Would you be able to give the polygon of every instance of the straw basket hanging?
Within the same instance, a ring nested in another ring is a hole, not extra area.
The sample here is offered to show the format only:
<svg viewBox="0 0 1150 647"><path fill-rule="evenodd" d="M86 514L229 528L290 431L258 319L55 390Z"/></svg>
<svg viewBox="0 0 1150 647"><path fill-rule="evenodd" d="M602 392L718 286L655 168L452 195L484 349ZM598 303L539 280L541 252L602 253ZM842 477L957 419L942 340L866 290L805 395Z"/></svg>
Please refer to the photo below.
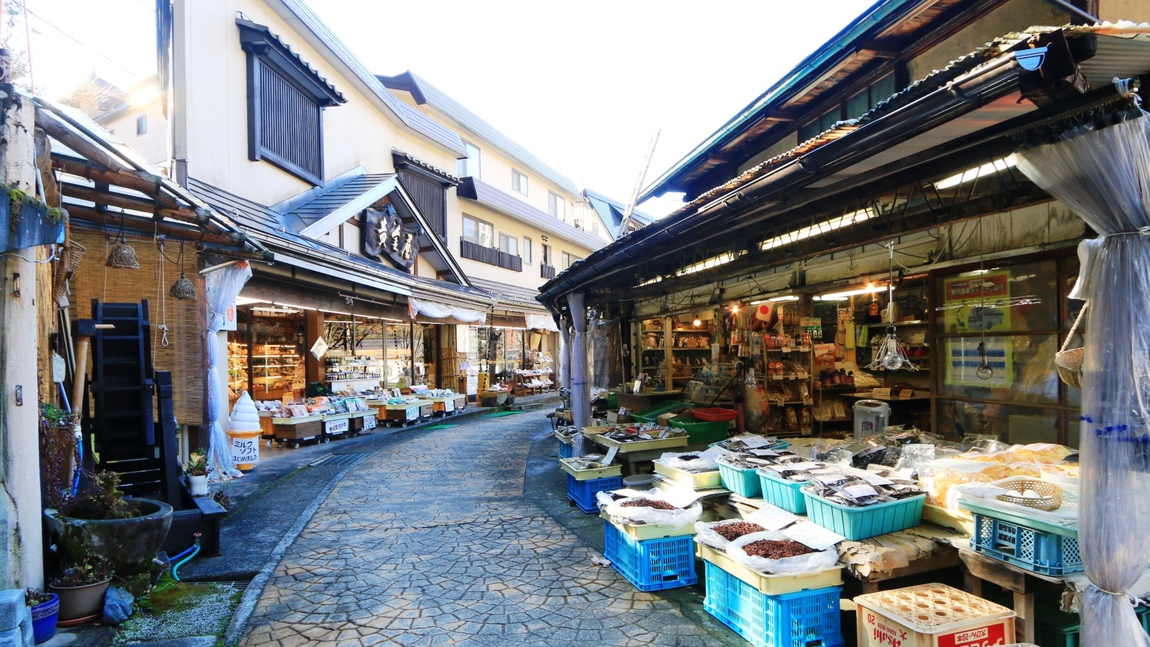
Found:
<svg viewBox="0 0 1150 647"><path fill-rule="evenodd" d="M1088 308L1088 304L1084 304L1065 339L1062 346L1055 356L1055 365L1060 379L1070 387L1081 389L1082 368L1084 353L1084 348L1080 347L1069 349L1067 347L1077 331Z"/></svg>
<svg viewBox="0 0 1150 647"><path fill-rule="evenodd" d="M53 279L53 299L58 301L68 294L67 282L78 268L83 257L87 250L84 246L73 240L66 245L60 262L57 266Z"/></svg>

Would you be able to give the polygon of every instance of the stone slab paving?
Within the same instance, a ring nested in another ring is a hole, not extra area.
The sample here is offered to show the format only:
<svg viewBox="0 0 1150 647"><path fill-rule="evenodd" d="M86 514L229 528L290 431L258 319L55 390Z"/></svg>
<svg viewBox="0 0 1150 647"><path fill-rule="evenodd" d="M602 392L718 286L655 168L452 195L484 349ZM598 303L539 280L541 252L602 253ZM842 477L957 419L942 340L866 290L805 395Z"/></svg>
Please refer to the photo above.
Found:
<svg viewBox="0 0 1150 647"><path fill-rule="evenodd" d="M678 605L655 594L639 592L611 568L592 565L594 550L524 497L524 468L532 441L546 424L539 412L491 419L476 418L456 428L403 437L358 464L338 484L282 560L267 585L248 624L242 645L300 645L509 646L520 645L701 646L714 643L711 633L683 615Z"/></svg>

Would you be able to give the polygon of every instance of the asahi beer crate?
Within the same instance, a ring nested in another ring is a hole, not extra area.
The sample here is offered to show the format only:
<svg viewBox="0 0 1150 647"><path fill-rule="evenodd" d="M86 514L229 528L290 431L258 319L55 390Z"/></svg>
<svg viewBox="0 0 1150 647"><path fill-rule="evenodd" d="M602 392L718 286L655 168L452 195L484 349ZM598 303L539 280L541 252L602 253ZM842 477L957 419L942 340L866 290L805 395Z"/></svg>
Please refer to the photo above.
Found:
<svg viewBox="0 0 1150 647"><path fill-rule="evenodd" d="M1015 636L1015 611L973 595L942 584L927 584L863 595L854 599L857 607L858 647L984 647L1013 644Z"/></svg>

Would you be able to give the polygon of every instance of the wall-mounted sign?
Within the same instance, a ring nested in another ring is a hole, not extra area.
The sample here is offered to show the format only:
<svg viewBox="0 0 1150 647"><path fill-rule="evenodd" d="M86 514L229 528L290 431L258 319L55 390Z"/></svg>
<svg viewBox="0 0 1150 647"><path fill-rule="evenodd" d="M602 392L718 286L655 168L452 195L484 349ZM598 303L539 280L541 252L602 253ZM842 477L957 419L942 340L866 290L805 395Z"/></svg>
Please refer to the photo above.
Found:
<svg viewBox="0 0 1150 647"><path fill-rule="evenodd" d="M363 221L363 243L365 255L381 260L386 257L403 269L410 271L418 252L417 241L417 233L404 229L402 220L398 215L392 205L388 205L382 210L366 209Z"/></svg>

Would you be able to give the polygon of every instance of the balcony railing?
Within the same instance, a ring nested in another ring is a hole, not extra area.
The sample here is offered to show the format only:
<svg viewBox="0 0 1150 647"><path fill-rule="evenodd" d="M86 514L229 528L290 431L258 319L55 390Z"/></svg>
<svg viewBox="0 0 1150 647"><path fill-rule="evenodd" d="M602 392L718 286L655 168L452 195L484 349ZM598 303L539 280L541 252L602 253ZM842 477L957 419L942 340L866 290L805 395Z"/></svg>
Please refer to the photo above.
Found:
<svg viewBox="0 0 1150 647"><path fill-rule="evenodd" d="M460 251L463 258L497 266L515 271L522 271L522 258L516 255L505 253L496 248L489 247L461 238L461 247Z"/></svg>
<svg viewBox="0 0 1150 647"><path fill-rule="evenodd" d="M541 267L541 278L547 280L553 279L556 275L556 271L555 267L550 265L542 264Z"/></svg>

